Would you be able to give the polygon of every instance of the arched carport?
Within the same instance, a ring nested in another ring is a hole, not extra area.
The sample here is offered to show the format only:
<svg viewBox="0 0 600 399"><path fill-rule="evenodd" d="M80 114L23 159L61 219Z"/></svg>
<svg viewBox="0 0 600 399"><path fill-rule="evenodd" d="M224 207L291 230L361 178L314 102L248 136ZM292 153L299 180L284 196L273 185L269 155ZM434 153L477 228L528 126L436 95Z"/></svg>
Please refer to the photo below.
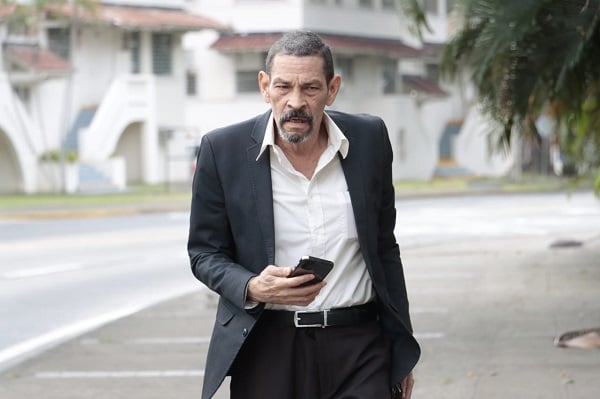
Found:
<svg viewBox="0 0 600 399"><path fill-rule="evenodd" d="M0 193L4 194L11 193L23 192L23 177L15 149L7 134L0 128Z"/></svg>
<svg viewBox="0 0 600 399"><path fill-rule="evenodd" d="M142 150L144 148L143 135L143 122L133 122L124 129L118 140L114 151L113 156L118 157L123 157L126 161L126 180L128 184L133 183L144 183L144 167L143 160L145 156Z"/></svg>
<svg viewBox="0 0 600 399"><path fill-rule="evenodd" d="M0 123L0 194L19 193L32 193L36 191L37 163L36 156L30 151L26 151L19 141L13 136L9 135L8 131Z"/></svg>

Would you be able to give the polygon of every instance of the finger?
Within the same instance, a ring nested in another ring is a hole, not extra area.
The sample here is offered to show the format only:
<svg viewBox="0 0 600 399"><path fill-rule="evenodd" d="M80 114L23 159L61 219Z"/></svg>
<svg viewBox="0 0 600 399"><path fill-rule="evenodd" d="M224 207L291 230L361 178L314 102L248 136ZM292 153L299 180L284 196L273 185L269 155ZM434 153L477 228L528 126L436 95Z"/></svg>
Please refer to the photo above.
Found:
<svg viewBox="0 0 600 399"><path fill-rule="evenodd" d="M308 305L313 302L316 297L324 286L325 284L324 282L320 282L308 286L292 288L287 289L282 291L285 292L282 298L284 300L289 304L304 306Z"/></svg>
<svg viewBox="0 0 600 399"><path fill-rule="evenodd" d="M403 399L410 399L412 395L412 392L414 384L414 379L412 375L413 374L409 374L402 382L401 384L403 393Z"/></svg>
<svg viewBox="0 0 600 399"><path fill-rule="evenodd" d="M269 276L282 277L286 277L291 273L292 269L291 267L281 267L273 265L268 265L261 273L262 275Z"/></svg>
<svg viewBox="0 0 600 399"><path fill-rule="evenodd" d="M302 275L294 277L290 277L287 279L289 284L289 287L298 287L313 280L314 280L315 276L312 274L304 274L306 275ZM311 284L304 286L307 287L311 287L316 284Z"/></svg>

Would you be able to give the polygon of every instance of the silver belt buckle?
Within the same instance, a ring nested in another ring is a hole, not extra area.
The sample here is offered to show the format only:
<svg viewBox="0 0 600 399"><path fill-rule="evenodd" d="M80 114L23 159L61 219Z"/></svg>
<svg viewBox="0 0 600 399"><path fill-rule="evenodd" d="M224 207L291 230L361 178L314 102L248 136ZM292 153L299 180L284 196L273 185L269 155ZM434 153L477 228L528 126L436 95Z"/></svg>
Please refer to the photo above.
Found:
<svg viewBox="0 0 600 399"><path fill-rule="evenodd" d="M328 327L328 315L329 309L325 310L319 311L312 311L308 310L304 311L294 311L294 323L295 327L300 328L321 327L323 328ZM307 313L323 313L323 323L313 324L298 324L301 320L301 315Z"/></svg>

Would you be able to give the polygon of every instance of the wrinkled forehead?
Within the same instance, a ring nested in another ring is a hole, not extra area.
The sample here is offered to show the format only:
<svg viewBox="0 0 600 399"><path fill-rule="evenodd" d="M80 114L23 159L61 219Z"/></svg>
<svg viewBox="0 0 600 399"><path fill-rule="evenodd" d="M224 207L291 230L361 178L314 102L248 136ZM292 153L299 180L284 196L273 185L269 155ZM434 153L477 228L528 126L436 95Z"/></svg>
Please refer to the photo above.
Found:
<svg viewBox="0 0 600 399"><path fill-rule="evenodd" d="M313 80L326 81L326 76L324 66L324 62L322 58L318 56L299 56L280 54L273 59L273 64L270 73L270 77L272 80L277 79L283 79L302 78L302 80Z"/></svg>

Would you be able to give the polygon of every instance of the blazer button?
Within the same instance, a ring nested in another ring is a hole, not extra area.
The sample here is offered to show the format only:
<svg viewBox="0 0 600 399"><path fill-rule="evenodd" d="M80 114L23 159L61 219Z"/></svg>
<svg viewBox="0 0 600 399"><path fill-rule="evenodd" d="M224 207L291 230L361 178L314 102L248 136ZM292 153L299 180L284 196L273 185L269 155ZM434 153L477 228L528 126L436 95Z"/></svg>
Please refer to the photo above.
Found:
<svg viewBox="0 0 600 399"><path fill-rule="evenodd" d="M245 327L242 332L243 337L247 337L248 333L248 331Z"/></svg>

